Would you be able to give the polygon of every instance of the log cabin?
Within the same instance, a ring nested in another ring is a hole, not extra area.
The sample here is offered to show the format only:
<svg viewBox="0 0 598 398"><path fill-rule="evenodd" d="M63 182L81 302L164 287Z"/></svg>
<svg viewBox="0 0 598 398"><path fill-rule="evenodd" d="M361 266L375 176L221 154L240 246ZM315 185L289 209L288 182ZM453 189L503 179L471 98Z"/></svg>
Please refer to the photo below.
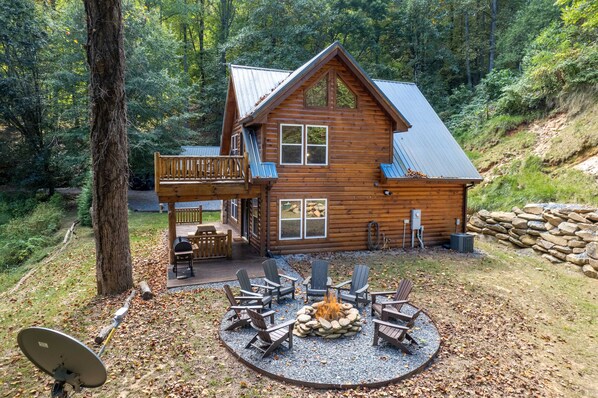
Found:
<svg viewBox="0 0 598 398"><path fill-rule="evenodd" d="M169 204L169 212L174 212L174 202L223 199L222 222L228 224L262 255L365 249L369 247L394 247L409 246L416 233L427 247L448 242L451 233L465 231L468 188L483 179L415 84L371 79L340 43L335 42L296 70L289 71L234 65L229 65L229 79L219 156L183 157L155 155L155 188L160 201ZM174 221L168 223L170 242L174 240Z"/></svg>

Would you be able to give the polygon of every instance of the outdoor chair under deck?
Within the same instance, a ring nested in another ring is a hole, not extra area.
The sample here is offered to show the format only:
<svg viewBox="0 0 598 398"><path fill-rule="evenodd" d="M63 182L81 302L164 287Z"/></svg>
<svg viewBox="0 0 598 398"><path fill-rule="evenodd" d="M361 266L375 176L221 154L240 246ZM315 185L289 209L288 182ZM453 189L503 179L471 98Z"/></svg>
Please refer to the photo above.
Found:
<svg viewBox="0 0 598 398"><path fill-rule="evenodd" d="M272 295L276 295L278 301L280 301L280 297L286 295L291 294L293 299L295 299L295 285L297 278L292 277L279 273L277 265L275 259L268 259L262 263L265 275L264 279L267 285L274 288L272 291ZM281 278L285 279L291 283L291 286L283 285Z"/></svg>
<svg viewBox="0 0 598 398"><path fill-rule="evenodd" d="M377 346L380 338L386 341L390 344L398 348L404 352L410 355L413 353L408 349L404 343L405 340L417 346L419 345L414 338L408 334L408 327L376 319L374 319L374 332L373 345Z"/></svg>
<svg viewBox="0 0 598 398"><path fill-rule="evenodd" d="M244 269L239 269L236 273L237 278L240 286L241 293L245 296L253 296L255 301L255 302L251 304L263 305L267 305L271 308L272 297L270 293L274 288L269 286L254 284L252 284L249 278L247 271ZM260 293L260 290L265 293Z"/></svg>
<svg viewBox="0 0 598 398"><path fill-rule="evenodd" d="M332 280L328 275L328 262L323 260L315 260L312 264L311 276L308 276L303 282L305 293L305 302L307 302L310 296L322 297L326 295L332 284Z"/></svg>
<svg viewBox="0 0 598 398"><path fill-rule="evenodd" d="M246 303L255 303L255 297L251 296L234 296L234 295L229 285L225 284L223 287L227 298L230 304L229 310L230 309L234 310L234 314L226 320L233 322L224 330L230 331L250 324L250 318L246 310L249 309L259 311L264 311L264 305L255 304L251 305ZM275 311L260 312L262 317L270 317L270 323L274 323L274 317Z"/></svg>
<svg viewBox="0 0 598 398"><path fill-rule="evenodd" d="M342 301L349 301L354 302L356 307L358 308L360 303L367 304L369 302L368 295L369 284L368 283L369 267L365 265L356 265L353 272L352 279L341 283L333 287L337 290L337 297Z"/></svg>
<svg viewBox="0 0 598 398"><path fill-rule="evenodd" d="M371 316L377 316L384 321L388 321L391 319L401 320L407 323L407 327L413 326L415 319L420 315L421 311L419 308L414 314L408 314L401 312L402 306L410 301L407 300L413 286L412 281L405 279L400 282L396 291L374 292L370 293L372 298L371 311ZM378 300L379 296L389 296L393 294L392 301L382 301Z"/></svg>
<svg viewBox="0 0 598 398"><path fill-rule="evenodd" d="M264 314L260 314L248 308L247 313L251 320L251 326L258 332L244 348L255 347L263 353L262 358L264 358L270 354L285 341L288 341L288 348L292 350L292 331L296 320L292 319L280 324L268 327L265 320Z"/></svg>

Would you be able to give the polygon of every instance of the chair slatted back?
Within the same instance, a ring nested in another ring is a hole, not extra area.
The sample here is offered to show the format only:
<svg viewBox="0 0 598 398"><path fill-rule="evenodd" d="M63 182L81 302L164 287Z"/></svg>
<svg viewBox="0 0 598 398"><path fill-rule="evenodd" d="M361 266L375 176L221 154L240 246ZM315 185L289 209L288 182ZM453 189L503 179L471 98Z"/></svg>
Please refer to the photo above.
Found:
<svg viewBox="0 0 598 398"><path fill-rule="evenodd" d="M276 262L277 261L273 259L270 259L266 260L262 263L266 279L278 284L281 284L280 278L278 272L278 268Z"/></svg>
<svg viewBox="0 0 598 398"><path fill-rule="evenodd" d="M368 283L369 267L365 265L356 265L353 272L351 284L350 294L355 294L355 291L360 289Z"/></svg>
<svg viewBox="0 0 598 398"><path fill-rule="evenodd" d="M241 290L252 292L252 288L250 280L246 269L239 269L236 273L236 274Z"/></svg>
<svg viewBox="0 0 598 398"><path fill-rule="evenodd" d="M227 283L223 287L224 290L227 298L231 306L237 306L238 304L230 287ZM240 311L236 309L234 310L239 316L240 312Z"/></svg>
<svg viewBox="0 0 598 398"><path fill-rule="evenodd" d="M265 342L272 343L271 335L266 331L268 327L265 319L262 315L255 311L250 309L245 310L249 316L251 320L251 325L258 333L259 338Z"/></svg>
<svg viewBox="0 0 598 398"><path fill-rule="evenodd" d="M406 279L402 279L396 292L393 299L394 301L401 300L407 300L408 297L412 289L413 285L412 281Z"/></svg>
<svg viewBox="0 0 598 398"><path fill-rule="evenodd" d="M328 267L329 265L327 261L321 260L317 260L312 263L312 267L311 288L317 290L325 290L327 286L328 272Z"/></svg>

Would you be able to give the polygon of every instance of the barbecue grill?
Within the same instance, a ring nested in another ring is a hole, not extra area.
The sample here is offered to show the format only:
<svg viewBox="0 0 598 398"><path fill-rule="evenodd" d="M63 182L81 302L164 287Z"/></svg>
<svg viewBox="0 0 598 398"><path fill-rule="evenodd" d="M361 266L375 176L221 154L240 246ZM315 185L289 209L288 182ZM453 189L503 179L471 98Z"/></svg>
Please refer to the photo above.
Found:
<svg viewBox="0 0 598 398"><path fill-rule="evenodd" d="M188 239L184 237L178 237L174 240L172 249L174 253L174 260L173 271L178 279L178 264L186 262L191 276L194 276L193 267L193 250L192 245Z"/></svg>

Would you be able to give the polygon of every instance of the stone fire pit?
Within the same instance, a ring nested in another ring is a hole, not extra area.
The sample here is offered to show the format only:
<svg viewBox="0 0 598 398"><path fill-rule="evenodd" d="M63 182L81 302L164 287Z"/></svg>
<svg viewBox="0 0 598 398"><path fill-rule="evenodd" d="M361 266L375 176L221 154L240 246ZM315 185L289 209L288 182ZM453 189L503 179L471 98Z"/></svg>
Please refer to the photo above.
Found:
<svg viewBox="0 0 598 398"><path fill-rule="evenodd" d="M328 339L335 339L341 337L348 337L356 335L362 328L362 321L358 310L348 303L338 303L334 295L327 295L325 300L304 306L297 313L297 321L294 327L293 334L298 337L319 336Z"/></svg>

